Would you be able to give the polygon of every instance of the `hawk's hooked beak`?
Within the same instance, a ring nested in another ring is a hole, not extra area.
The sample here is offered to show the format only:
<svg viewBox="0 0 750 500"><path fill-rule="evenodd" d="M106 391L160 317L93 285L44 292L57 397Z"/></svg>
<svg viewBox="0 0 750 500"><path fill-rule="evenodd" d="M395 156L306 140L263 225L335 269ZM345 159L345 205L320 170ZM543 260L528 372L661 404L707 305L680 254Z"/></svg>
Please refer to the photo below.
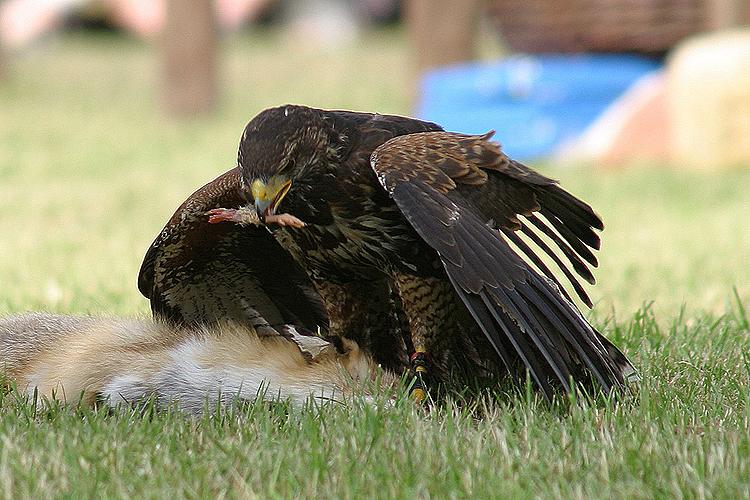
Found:
<svg viewBox="0 0 750 500"><path fill-rule="evenodd" d="M251 185L251 192L253 196L256 210L260 219L265 220L266 215L271 215L275 214L277 208L290 189L292 184L292 180L287 180L277 177L272 177L267 184L259 179L255 179Z"/></svg>

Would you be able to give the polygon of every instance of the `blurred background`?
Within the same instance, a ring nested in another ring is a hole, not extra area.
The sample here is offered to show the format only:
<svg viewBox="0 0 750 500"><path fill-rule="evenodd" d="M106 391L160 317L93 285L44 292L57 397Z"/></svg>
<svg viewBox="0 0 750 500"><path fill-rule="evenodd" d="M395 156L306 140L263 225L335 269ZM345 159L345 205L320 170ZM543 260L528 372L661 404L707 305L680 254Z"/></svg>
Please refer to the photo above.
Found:
<svg viewBox="0 0 750 500"><path fill-rule="evenodd" d="M0 2L0 274L0 313L38 308L82 312L146 313L147 306L134 287L142 254L174 210L193 191L235 164L236 146L245 123L264 108L285 103L410 115L437 122L454 131L480 133L493 128L507 153L539 168L591 203L605 218L599 285L591 291L601 315L632 312L646 304L673 317L683 306L695 311L719 312L750 298L750 200L750 2L743 0L7 0Z"/></svg>

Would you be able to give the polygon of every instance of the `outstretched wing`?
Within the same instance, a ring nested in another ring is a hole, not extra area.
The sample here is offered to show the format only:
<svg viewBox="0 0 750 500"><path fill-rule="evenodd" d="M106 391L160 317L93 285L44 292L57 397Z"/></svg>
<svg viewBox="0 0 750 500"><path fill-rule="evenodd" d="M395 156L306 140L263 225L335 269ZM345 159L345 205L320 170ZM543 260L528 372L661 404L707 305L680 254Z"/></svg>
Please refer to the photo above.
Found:
<svg viewBox="0 0 750 500"><path fill-rule="evenodd" d="M511 159L504 154L497 143L490 142L491 132L481 136L446 133L413 134L383 145L377 156L394 165L407 165L419 159L419 167L399 169L390 175L401 181L422 180L446 193L455 190L480 213L486 222L503 233L546 277L556 283L563 294L570 298L561 283L534 250L534 245L550 257L566 277L581 300L591 308L591 300L570 268L548 243L552 243L571 265L576 274L592 284L596 281L588 265L597 267L598 261L592 251L600 248L600 241L597 231L603 229L603 223L591 207L564 190L554 181ZM407 144L411 154L405 156Z"/></svg>
<svg viewBox="0 0 750 500"><path fill-rule="evenodd" d="M571 261L579 274L583 274L576 257L591 261L585 249L599 247L596 231L603 226L590 207L558 187L555 182L506 157L497 145L487 141L491 135L475 136L443 132L425 132L394 138L377 148L371 158L371 164L380 181L414 229L437 252L456 291L501 358L510 368L519 357L546 396L552 398L554 379L568 391L570 378L583 382L594 379L607 391L621 384L634 370L625 357L594 330L565 296L559 282L532 249L516 232L532 233L529 223L540 228ZM561 260L543 239L531 240L565 268ZM509 244L514 244L538 269L526 262ZM565 269L565 274L577 283L571 272Z"/></svg>
<svg viewBox="0 0 750 500"><path fill-rule="evenodd" d="M196 191L179 207L147 251L139 273L138 286L142 294L150 300L154 315L176 323L209 323L220 320L231 320L249 323L257 328L264 325L296 324L311 330L328 325L319 296L305 274L265 228L227 223L209 224L206 212L214 208L236 208L246 203L241 194L239 170L232 169Z"/></svg>

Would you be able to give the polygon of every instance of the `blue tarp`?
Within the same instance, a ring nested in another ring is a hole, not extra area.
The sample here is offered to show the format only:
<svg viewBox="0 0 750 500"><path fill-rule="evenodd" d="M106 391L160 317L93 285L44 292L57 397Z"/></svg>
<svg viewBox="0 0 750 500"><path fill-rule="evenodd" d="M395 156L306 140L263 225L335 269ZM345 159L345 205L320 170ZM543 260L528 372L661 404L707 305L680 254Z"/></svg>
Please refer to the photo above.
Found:
<svg viewBox="0 0 750 500"><path fill-rule="evenodd" d="M546 55L542 56L514 56L496 62L464 64L438 69L427 74L423 79L418 114L419 118L440 123L448 130L469 133L483 133L493 128L497 131L496 137L509 155L521 159L532 159L550 155L562 144L578 136L616 99L640 78L662 67L660 63L648 58L628 55Z"/></svg>

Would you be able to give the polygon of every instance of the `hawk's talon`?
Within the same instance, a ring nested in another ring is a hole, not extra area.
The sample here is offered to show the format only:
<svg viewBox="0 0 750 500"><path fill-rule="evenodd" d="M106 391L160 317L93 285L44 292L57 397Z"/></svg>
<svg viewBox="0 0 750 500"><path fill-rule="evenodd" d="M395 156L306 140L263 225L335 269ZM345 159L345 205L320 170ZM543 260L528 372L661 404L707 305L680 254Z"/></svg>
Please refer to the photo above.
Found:
<svg viewBox="0 0 750 500"><path fill-rule="evenodd" d="M410 395L416 403L424 403L427 398L427 394L425 389L418 384L416 382L411 391Z"/></svg>

